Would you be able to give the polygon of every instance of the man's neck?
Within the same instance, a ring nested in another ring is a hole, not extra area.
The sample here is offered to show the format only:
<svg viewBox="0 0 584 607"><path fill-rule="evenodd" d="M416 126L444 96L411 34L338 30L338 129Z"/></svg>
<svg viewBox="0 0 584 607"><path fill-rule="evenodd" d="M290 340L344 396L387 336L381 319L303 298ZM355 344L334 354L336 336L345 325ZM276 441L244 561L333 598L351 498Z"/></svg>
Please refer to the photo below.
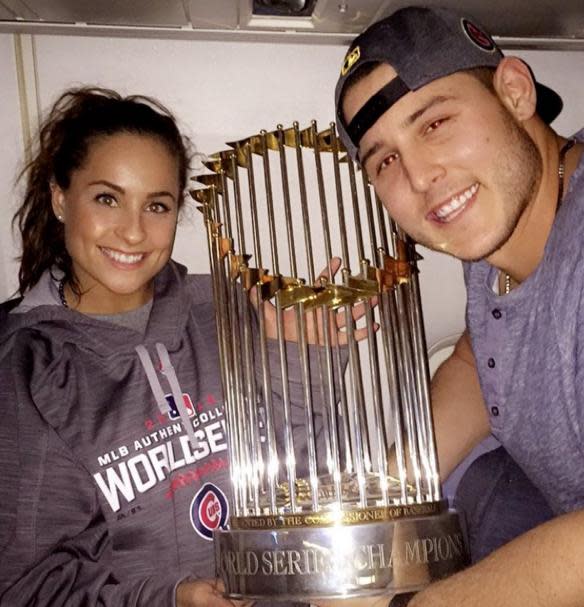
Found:
<svg viewBox="0 0 584 607"><path fill-rule="evenodd" d="M542 177L536 193L524 210L513 233L504 245L486 260L512 278L515 284L523 282L537 267L543 256L545 246L551 231L558 207L559 182L558 169L560 161L560 151L567 141L548 128L532 136L542 156ZM564 157L564 169L563 194L567 190L569 179L576 167L584 146L577 144Z"/></svg>

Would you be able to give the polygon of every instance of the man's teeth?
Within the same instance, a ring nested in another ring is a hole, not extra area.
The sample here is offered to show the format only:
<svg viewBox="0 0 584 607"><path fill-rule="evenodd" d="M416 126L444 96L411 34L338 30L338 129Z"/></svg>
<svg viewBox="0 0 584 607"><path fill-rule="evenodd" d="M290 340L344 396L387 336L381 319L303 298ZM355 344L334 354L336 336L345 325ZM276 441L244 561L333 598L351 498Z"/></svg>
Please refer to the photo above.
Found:
<svg viewBox="0 0 584 607"><path fill-rule="evenodd" d="M438 217L442 219L446 217L464 205L478 190L478 184L474 184L458 196L452 198L449 202L442 206L437 210L435 212Z"/></svg>
<svg viewBox="0 0 584 607"><path fill-rule="evenodd" d="M142 253L138 254L127 254L115 251L109 249L103 248L102 251L108 256L117 262L122 263L128 264L132 264L136 263L141 260L145 256Z"/></svg>

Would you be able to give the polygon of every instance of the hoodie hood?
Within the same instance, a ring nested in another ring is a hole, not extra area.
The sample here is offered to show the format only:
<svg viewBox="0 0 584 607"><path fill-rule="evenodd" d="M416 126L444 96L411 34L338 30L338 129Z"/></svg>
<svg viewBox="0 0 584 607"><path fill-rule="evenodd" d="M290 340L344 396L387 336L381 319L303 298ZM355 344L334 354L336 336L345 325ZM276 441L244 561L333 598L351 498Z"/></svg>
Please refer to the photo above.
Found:
<svg viewBox="0 0 584 607"><path fill-rule="evenodd" d="M150 345L163 341L170 351L175 348L184 332L188 316L187 309L197 302L197 294L204 290L187 288L188 282L184 282L187 272L185 267L171 260L154 280L154 299L149 321L144 335L134 330L111 323L103 319L96 319L59 305L52 304L51 290L53 279L47 271L41 280L25 297L18 310L10 313L0 328L0 356L15 334L22 329L33 329L41 334L48 330L52 343L73 343L82 350L88 350L99 356L110 356L112 351L134 353L135 347L141 344ZM172 292L172 297L167 296Z"/></svg>

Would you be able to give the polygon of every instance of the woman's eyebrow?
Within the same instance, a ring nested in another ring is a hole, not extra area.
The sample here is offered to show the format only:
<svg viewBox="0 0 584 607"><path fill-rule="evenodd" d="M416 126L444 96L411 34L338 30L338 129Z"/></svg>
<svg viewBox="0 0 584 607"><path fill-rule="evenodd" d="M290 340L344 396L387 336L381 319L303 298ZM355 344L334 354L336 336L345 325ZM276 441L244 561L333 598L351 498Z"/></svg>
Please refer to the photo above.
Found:
<svg viewBox="0 0 584 607"><path fill-rule="evenodd" d="M124 195L125 191L122 187L121 187L106 180L98 180L89 183L90 186L95 185L104 185Z"/></svg>
<svg viewBox="0 0 584 607"><path fill-rule="evenodd" d="M125 190L121 187L106 180L98 180L89 183L90 186L95 185L103 185L112 189L116 191L121 194L126 194ZM157 191L146 194L149 198L166 196L175 199L175 195L168 191L165 190L161 191Z"/></svg>

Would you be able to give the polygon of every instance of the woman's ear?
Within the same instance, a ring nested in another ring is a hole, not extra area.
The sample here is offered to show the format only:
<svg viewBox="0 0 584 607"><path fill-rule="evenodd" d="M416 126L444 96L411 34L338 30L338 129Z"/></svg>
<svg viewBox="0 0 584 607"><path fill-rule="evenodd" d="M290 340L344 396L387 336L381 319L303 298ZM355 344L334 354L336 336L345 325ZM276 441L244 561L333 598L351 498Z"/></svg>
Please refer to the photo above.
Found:
<svg viewBox="0 0 584 607"><path fill-rule="evenodd" d="M495 72L493 83L496 93L503 104L517 120L523 122L533 117L536 113L536 106L537 96L534 79L529 66L517 57L504 57L500 62Z"/></svg>
<svg viewBox="0 0 584 607"><path fill-rule="evenodd" d="M63 191L52 179L50 183L51 198L52 208L56 218L62 223L66 222L65 221L65 196Z"/></svg>

